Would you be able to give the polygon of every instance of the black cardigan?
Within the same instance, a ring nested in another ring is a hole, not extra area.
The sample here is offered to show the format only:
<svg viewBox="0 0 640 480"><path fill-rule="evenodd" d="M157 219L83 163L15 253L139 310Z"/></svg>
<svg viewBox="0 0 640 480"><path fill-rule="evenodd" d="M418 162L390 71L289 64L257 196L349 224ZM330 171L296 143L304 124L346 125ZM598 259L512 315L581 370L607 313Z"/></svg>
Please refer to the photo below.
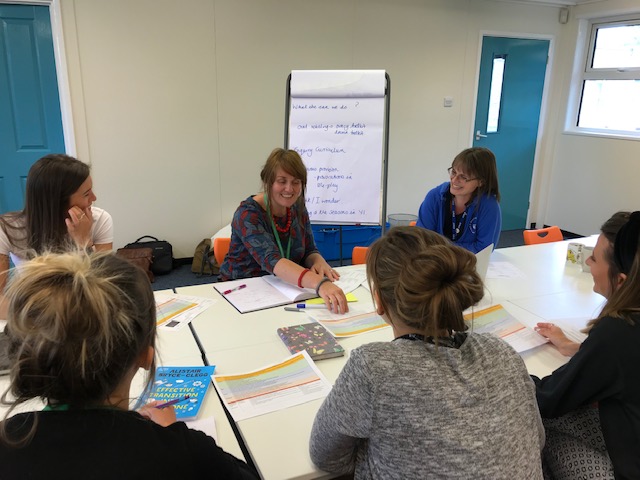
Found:
<svg viewBox="0 0 640 480"><path fill-rule="evenodd" d="M76 479L191 479L210 478L247 480L258 478L251 468L216 445L215 440L201 432L189 429L182 421L167 427L159 426L136 413L105 408L76 411L39 411L35 438L25 447L14 449L0 443L0 476L3 480L55 478ZM24 432L32 423L34 413L16 415L7 421L9 430L15 433Z"/></svg>
<svg viewBox="0 0 640 480"><path fill-rule="evenodd" d="M533 377L536 384L538 405L543 418L556 418L583 406L597 403L604 439L618 479L640 479L640 315L636 315L634 326L621 318L603 317L567 364L559 368L550 375L541 379Z"/></svg>

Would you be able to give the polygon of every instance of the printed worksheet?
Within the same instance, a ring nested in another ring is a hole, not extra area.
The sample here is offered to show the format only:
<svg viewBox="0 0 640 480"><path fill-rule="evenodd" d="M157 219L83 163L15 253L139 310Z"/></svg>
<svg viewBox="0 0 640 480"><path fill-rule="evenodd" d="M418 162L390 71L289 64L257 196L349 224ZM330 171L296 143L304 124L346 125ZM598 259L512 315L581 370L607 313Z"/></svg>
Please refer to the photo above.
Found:
<svg viewBox="0 0 640 480"><path fill-rule="evenodd" d="M193 320L194 318L216 302L216 300L206 298L174 294L161 294L155 293L156 313L156 323L158 327L171 330L178 330Z"/></svg>
<svg viewBox="0 0 640 480"><path fill-rule="evenodd" d="M498 279L521 278L526 278L525 274L518 268L510 262L500 261L491 261L489 264L486 276L487 279Z"/></svg>
<svg viewBox="0 0 640 480"><path fill-rule="evenodd" d="M472 313L465 314L464 318L470 326L469 331L476 333L490 333L501 338L511 345L518 353L520 353L543 344L548 340L535 331L521 323L513 316L501 305L498 304Z"/></svg>
<svg viewBox="0 0 640 480"><path fill-rule="evenodd" d="M366 286L366 272L363 264L362 268L354 268L344 269L338 270L340 277L340 279L334 283L341 288L345 293L351 292L358 288L360 285L365 284Z"/></svg>
<svg viewBox="0 0 640 480"><path fill-rule="evenodd" d="M306 311L307 315L314 320L320 323L332 333L336 337L347 337L365 333L383 328L390 327L380 316L375 313L375 308L372 299L369 297L358 302L349 304L349 311L345 314L336 314L326 309L311 309Z"/></svg>
<svg viewBox="0 0 640 480"><path fill-rule="evenodd" d="M236 422L321 398L325 398L331 389L331 385L313 362L305 350L287 358L282 362L264 367L254 371L244 373L213 375L214 384L220 396Z"/></svg>

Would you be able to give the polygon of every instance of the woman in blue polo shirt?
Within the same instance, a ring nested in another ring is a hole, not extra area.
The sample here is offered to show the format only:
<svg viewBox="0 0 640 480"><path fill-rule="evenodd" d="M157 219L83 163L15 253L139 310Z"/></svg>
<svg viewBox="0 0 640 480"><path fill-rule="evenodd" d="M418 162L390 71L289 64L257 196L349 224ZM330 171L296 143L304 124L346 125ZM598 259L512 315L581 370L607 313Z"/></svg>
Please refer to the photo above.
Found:
<svg viewBox="0 0 640 480"><path fill-rule="evenodd" d="M497 245L501 229L501 221L500 196L498 184L496 161L494 154L486 148L475 147L464 150L456 156L449 170L450 181L442 184L429 191L419 210L417 226L438 232L451 240L455 244L476 253L482 250L490 244Z"/></svg>

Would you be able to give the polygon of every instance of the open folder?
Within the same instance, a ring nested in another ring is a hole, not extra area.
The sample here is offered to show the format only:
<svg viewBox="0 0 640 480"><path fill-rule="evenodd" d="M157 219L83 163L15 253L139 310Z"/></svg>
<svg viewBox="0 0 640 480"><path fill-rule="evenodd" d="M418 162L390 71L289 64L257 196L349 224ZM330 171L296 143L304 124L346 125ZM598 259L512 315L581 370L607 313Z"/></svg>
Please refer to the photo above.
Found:
<svg viewBox="0 0 640 480"><path fill-rule="evenodd" d="M256 277L217 283L213 284L214 288L241 313L245 313L306 300L317 296L314 290L298 287L287 283L271 274L266 276Z"/></svg>

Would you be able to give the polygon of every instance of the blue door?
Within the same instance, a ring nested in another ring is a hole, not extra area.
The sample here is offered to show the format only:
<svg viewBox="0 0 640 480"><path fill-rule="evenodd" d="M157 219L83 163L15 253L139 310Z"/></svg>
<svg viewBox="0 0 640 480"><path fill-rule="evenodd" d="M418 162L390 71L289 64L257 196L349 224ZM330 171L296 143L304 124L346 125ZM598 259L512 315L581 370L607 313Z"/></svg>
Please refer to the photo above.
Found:
<svg viewBox="0 0 640 480"><path fill-rule="evenodd" d="M29 168L38 158L49 153L61 153L65 150L49 11L48 6L16 5L0 4L0 201L0 213L23 208L26 179Z"/></svg>
<svg viewBox="0 0 640 480"><path fill-rule="evenodd" d="M476 109L474 146L487 147L496 154L501 196L502 230L525 229L528 210L540 112L549 47L549 41L528 39L484 36L483 40Z"/></svg>

